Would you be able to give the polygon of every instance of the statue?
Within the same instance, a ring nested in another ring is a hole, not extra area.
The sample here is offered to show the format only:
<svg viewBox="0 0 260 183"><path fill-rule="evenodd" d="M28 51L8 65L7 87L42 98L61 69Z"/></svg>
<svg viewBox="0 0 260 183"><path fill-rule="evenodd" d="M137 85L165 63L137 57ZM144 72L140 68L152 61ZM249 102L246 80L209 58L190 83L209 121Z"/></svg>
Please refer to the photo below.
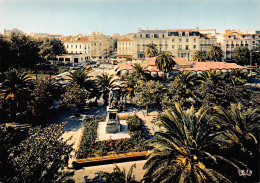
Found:
<svg viewBox="0 0 260 183"><path fill-rule="evenodd" d="M117 104L117 100L115 95L114 94L112 90L110 90L109 95L109 103L108 107L111 108L116 108Z"/></svg>

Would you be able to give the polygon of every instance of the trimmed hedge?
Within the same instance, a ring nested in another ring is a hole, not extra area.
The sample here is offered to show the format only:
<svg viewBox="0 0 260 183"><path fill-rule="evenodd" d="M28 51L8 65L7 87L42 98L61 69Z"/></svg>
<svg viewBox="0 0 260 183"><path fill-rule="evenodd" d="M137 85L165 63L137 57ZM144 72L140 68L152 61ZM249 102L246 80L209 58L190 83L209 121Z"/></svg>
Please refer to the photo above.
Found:
<svg viewBox="0 0 260 183"><path fill-rule="evenodd" d="M118 139L115 140L111 139L103 141L100 141L96 142L97 134L98 122L104 121L106 119L102 118L90 118L88 119L87 119L84 126L85 126L84 130L77 155L76 154L77 159L89 158L90 157L104 156L112 154L121 154L131 152L139 152L148 150L149 147L146 143L146 139L143 131L142 126L139 126L138 130L134 131L130 131L130 138ZM134 117L128 117L128 120L142 120L136 116Z"/></svg>

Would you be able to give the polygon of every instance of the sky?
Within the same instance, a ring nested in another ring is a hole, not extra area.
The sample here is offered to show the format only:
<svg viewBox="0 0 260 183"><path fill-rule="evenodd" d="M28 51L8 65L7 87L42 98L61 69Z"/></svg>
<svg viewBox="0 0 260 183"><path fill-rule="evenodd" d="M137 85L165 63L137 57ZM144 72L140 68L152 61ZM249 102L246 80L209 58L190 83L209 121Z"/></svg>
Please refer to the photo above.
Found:
<svg viewBox="0 0 260 183"><path fill-rule="evenodd" d="M122 35L128 33L137 32L138 28L147 29L188 29L198 27L201 29L217 29L217 32L221 32L226 29L245 30L260 30L260 0L0 0L0 34L5 29L10 29L17 28L27 33L33 32L61 34L65 35L86 34L92 31L99 31L106 35L112 35L117 32Z"/></svg>

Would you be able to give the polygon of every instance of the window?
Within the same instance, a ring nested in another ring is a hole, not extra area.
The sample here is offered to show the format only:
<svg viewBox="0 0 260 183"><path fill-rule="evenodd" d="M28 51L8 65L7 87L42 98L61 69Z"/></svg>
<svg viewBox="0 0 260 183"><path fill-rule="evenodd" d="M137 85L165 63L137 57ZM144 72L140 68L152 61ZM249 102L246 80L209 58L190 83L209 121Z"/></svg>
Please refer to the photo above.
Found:
<svg viewBox="0 0 260 183"><path fill-rule="evenodd" d="M193 49L196 49L196 45L193 45Z"/></svg>
<svg viewBox="0 0 260 183"><path fill-rule="evenodd" d="M185 48L185 50L189 50L189 45L186 45Z"/></svg>
<svg viewBox="0 0 260 183"><path fill-rule="evenodd" d="M180 37L179 39L180 43L182 40Z"/></svg>
<svg viewBox="0 0 260 183"><path fill-rule="evenodd" d="M179 50L182 50L182 45L179 45Z"/></svg>
<svg viewBox="0 0 260 183"><path fill-rule="evenodd" d="M172 45L172 49L175 49L175 45Z"/></svg>
<svg viewBox="0 0 260 183"><path fill-rule="evenodd" d="M194 38L193 41L196 42L196 38Z"/></svg>
<svg viewBox="0 0 260 183"><path fill-rule="evenodd" d="M180 53L178 53L178 57L180 57Z"/></svg>
<svg viewBox="0 0 260 183"><path fill-rule="evenodd" d="M71 50L73 47L73 45L71 45Z"/></svg>
<svg viewBox="0 0 260 183"><path fill-rule="evenodd" d="M67 47L68 49L68 44Z"/></svg>
<svg viewBox="0 0 260 183"><path fill-rule="evenodd" d="M81 50L81 46L80 44L80 48Z"/></svg>
<svg viewBox="0 0 260 183"><path fill-rule="evenodd" d="M173 38L172 41L173 42L176 40Z"/></svg>
<svg viewBox="0 0 260 183"><path fill-rule="evenodd" d="M76 48L77 50L77 45L75 46Z"/></svg>
<svg viewBox="0 0 260 183"><path fill-rule="evenodd" d="M183 53L181 53L181 57L183 57Z"/></svg>
<svg viewBox="0 0 260 183"><path fill-rule="evenodd" d="M189 40L190 39L186 38L186 42L189 42Z"/></svg>

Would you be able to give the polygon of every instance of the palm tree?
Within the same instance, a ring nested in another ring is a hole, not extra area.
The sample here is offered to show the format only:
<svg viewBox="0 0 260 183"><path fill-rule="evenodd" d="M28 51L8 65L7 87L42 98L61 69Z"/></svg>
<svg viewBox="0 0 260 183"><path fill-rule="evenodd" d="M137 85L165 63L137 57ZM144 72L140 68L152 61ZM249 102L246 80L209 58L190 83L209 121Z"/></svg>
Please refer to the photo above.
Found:
<svg viewBox="0 0 260 183"><path fill-rule="evenodd" d="M203 51L197 50L192 56L192 60L195 61L199 62L206 61L206 53Z"/></svg>
<svg viewBox="0 0 260 183"><path fill-rule="evenodd" d="M197 80L197 78L189 71L182 71L175 77L174 81L169 84L169 94L173 94L180 97L180 98L185 100L191 97L195 97L194 94L194 88L196 84Z"/></svg>
<svg viewBox="0 0 260 183"><path fill-rule="evenodd" d="M220 123L224 122L226 125L228 130L232 133L234 138L232 139L234 142L241 143L243 147L247 150L252 150L252 144L258 144L256 134L256 130L260 128L259 119L260 121L259 109L254 109L250 108L246 110L243 110L241 104L239 103L237 104L231 104L230 109L231 110L228 110L222 107L218 106L214 107L215 111L217 112L216 114L217 118L220 122Z"/></svg>
<svg viewBox="0 0 260 183"><path fill-rule="evenodd" d="M235 163L221 155L214 153L220 151L212 151L210 148L217 147L218 143L215 137L222 133L221 127L216 126L207 118L207 109L201 108L196 114L193 107L186 111L181 108L180 105L176 103L174 107L160 116L160 121L158 122L161 127L160 131L155 133L154 138L149 142L154 148L148 156L148 159L144 166L145 172L144 180L151 180L155 183L164 182L182 182L180 183L189 182L231 182L228 177L218 171L215 166L223 165L225 168L224 162L238 170L239 161Z"/></svg>
<svg viewBox="0 0 260 183"><path fill-rule="evenodd" d="M207 70L209 71L204 71L198 79L201 79L204 83L209 84L213 86L215 86L219 83L224 80L224 75L220 72L222 71L212 70Z"/></svg>
<svg viewBox="0 0 260 183"><path fill-rule="evenodd" d="M225 129L227 129L229 133L225 133L226 138L232 141L234 149L233 152L236 151L236 153L232 154L232 158L237 157L242 157L241 159L249 166L246 168L252 170L252 175L248 181L243 182L256 182L259 178L259 163L258 165L259 159L259 135L260 125L259 120L260 122L259 108L254 109L250 108L246 110L242 108L239 102L238 104L231 104L230 110L218 106L214 107L216 114L216 120L220 122L218 123L226 125ZM242 153L238 153L240 150Z"/></svg>
<svg viewBox="0 0 260 183"><path fill-rule="evenodd" d="M240 86L246 83L246 82L248 78L245 71L244 70L236 69L232 69L232 70L227 76L227 83L228 81L230 85L235 86Z"/></svg>
<svg viewBox="0 0 260 183"><path fill-rule="evenodd" d="M154 57L158 55L158 49L155 47L158 46L152 43L146 45L147 49L146 48L145 55L148 57Z"/></svg>
<svg viewBox="0 0 260 183"><path fill-rule="evenodd" d="M26 98L28 98L24 96L29 92L27 92L29 89L28 85L30 84L32 80L27 74L24 70L11 68L7 71L3 73L2 77L3 83L2 82L2 87L5 91L7 98L12 98L11 103L11 115L13 119L15 119L17 110L17 108L21 107L25 107L24 106L22 101Z"/></svg>
<svg viewBox="0 0 260 183"><path fill-rule="evenodd" d="M114 166L113 171L112 173L104 172L101 175L104 180L108 183L137 183L139 182L135 181L135 176L133 174L133 169L136 168L136 164L133 164L130 168L130 169L126 176L126 173L124 167L122 171L121 171L119 167L116 165Z"/></svg>
<svg viewBox="0 0 260 183"><path fill-rule="evenodd" d="M155 63L158 68L160 71L164 71L166 73L172 70L175 64L175 63L172 58L173 57L171 53L166 51L162 51L162 53L161 51L156 59Z"/></svg>
<svg viewBox="0 0 260 183"><path fill-rule="evenodd" d="M96 76L97 78L97 83L101 90L103 94L104 103L105 107L108 103L108 95L110 90L111 90L118 86L114 83L118 80L114 79L113 80L114 75L109 75L108 73L104 73L101 75Z"/></svg>
<svg viewBox="0 0 260 183"><path fill-rule="evenodd" d="M73 82L71 83L75 83L79 85L80 87L85 88L88 82L88 79L91 77L87 76L87 73L85 68L84 68L80 69L75 70L75 72L70 72L69 74L70 80Z"/></svg>
<svg viewBox="0 0 260 183"><path fill-rule="evenodd" d="M221 60L223 57L223 52L220 47L216 45L212 45L208 51L207 49L207 55L209 58L210 59L216 61L221 61Z"/></svg>
<svg viewBox="0 0 260 183"><path fill-rule="evenodd" d="M136 63L134 64L133 65L134 71L136 72L137 76L138 76L142 79L146 78L145 77L145 71L146 67L145 67L140 63Z"/></svg>

